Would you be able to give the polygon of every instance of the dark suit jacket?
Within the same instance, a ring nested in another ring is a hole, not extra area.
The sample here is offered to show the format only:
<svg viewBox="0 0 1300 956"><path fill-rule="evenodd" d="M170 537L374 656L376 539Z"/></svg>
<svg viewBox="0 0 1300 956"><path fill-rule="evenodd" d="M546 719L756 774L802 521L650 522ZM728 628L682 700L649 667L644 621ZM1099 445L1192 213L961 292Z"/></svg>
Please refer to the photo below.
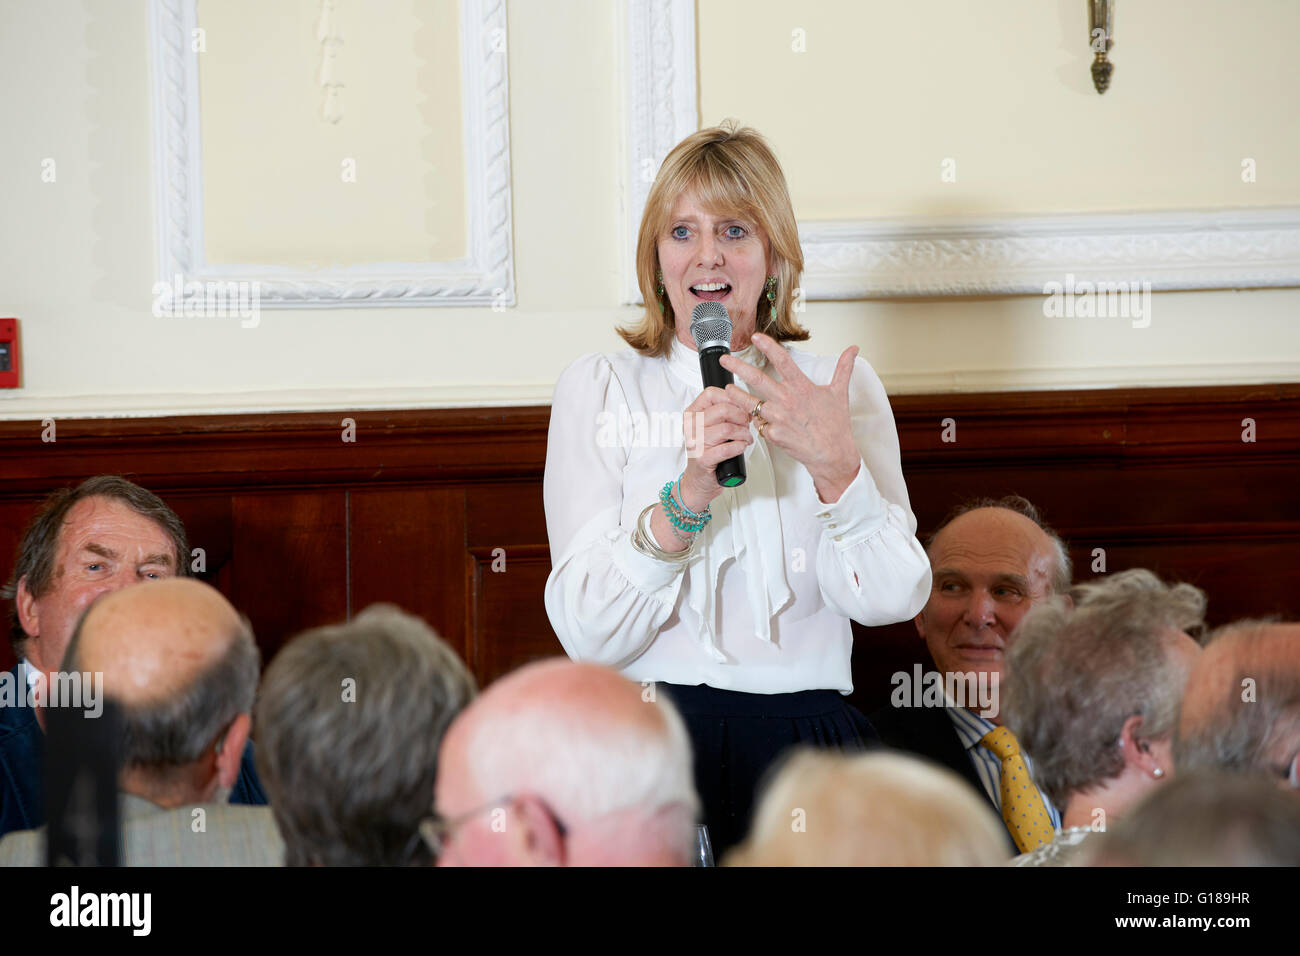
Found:
<svg viewBox="0 0 1300 956"><path fill-rule="evenodd" d="M44 825L45 820L43 785L44 763L44 735L31 709L26 706L26 680L18 665L9 671L17 699L9 706L0 705L0 836L12 831L31 829ZM228 801L233 804L264 805L268 802L255 768L252 742L249 741L242 756L239 777Z"/></svg>
<svg viewBox="0 0 1300 956"><path fill-rule="evenodd" d="M876 712L869 718L885 746L923 757L956 773L968 782L1001 819L1001 814L985 789L944 708L938 707L889 707ZM1013 854L1019 852L1008 830L1008 838Z"/></svg>

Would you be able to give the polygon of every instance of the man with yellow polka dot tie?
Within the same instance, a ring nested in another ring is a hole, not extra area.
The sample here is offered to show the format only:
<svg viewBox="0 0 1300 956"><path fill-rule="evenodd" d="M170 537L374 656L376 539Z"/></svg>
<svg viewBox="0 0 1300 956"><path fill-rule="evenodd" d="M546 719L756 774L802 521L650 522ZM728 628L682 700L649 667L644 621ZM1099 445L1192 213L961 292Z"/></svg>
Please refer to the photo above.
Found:
<svg viewBox="0 0 1300 956"><path fill-rule="evenodd" d="M1055 827L1041 793L1033 781L1016 739L1008 728L1000 726L985 735L979 743L994 753L1001 762L1000 785L1002 816L1012 837L1021 853L1028 852L1051 840L1055 833Z"/></svg>
<svg viewBox="0 0 1300 956"><path fill-rule="evenodd" d="M1071 565L1063 541L1042 522L1034 505L1020 497L975 500L953 511L925 544L932 568L931 596L914 622L939 675L957 675L992 692L988 705L945 697L938 707L905 700L870 716L884 744L921 755L957 772L982 793L1007 824L1009 852L1013 843L1020 853L1052 839L1061 816L1032 781L1032 762L1022 754L1013 734L1000 726L1000 693L1004 654L1013 641L1015 627L1033 605L1054 594L1068 594L1071 584Z"/></svg>

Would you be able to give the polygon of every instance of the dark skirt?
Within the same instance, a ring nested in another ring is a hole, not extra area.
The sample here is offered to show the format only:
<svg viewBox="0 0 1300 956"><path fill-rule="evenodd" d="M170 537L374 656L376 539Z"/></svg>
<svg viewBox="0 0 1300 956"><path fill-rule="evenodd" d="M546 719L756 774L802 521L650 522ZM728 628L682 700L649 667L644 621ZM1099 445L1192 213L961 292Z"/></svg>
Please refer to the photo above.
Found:
<svg viewBox="0 0 1300 956"><path fill-rule="evenodd" d="M879 739L867 718L835 690L814 690L770 695L721 690L704 685L688 686L658 683L656 687L670 698L684 719L693 747L695 781L716 860L721 865L724 853L745 838L759 791L769 769L785 751L795 746L857 751L877 746Z"/></svg>

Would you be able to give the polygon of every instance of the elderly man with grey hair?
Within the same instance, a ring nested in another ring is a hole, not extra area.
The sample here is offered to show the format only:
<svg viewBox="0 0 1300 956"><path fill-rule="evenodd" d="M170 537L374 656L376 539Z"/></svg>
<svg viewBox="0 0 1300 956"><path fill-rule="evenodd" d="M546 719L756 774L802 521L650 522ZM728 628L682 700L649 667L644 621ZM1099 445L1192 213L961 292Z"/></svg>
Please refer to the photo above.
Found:
<svg viewBox="0 0 1300 956"><path fill-rule="evenodd" d="M690 745L684 722L664 696L597 665L554 659L531 664L499 680L457 719L444 740L436 792L436 819L425 829L442 865L550 865L581 866L688 865L693 847L698 801L694 788Z"/></svg>
<svg viewBox="0 0 1300 956"><path fill-rule="evenodd" d="M257 761L286 850L286 865L429 865L433 858L420 836L420 822L428 814L438 769L438 750L445 730L476 693L475 681L452 649L421 620L390 605L372 605L348 623L308 630L287 643L267 669L255 716L259 742Z"/></svg>
<svg viewBox="0 0 1300 956"><path fill-rule="evenodd" d="M1189 633L1201 632L1206 601L1202 591L1188 584L1165 585L1150 570L1132 569L1075 588L1073 609L1057 598L1034 607L1020 624L1008 658L1003 718L1034 762L1036 781L1062 811L1061 826L1052 841L1017 858L1015 865L1063 865L1069 863L1086 837L1126 815L1130 808L1169 777L1173 771L1172 738L1185 685L1201 648Z"/></svg>
<svg viewBox="0 0 1300 956"><path fill-rule="evenodd" d="M0 589L0 597L11 601L10 642L18 665L0 676L0 823L0 834L37 827L45 822L44 769L46 749L43 692L61 664L75 626L85 610L98 596L140 583L190 575L190 552L183 523L174 511L153 493L119 476L99 474L72 488L60 488L46 498L23 532L10 578ZM265 804L266 799L255 773L251 742L243 755L240 776L230 795L234 804Z"/></svg>
<svg viewBox="0 0 1300 956"><path fill-rule="evenodd" d="M102 675L102 695L121 707L122 766L118 780L122 796L122 862L128 866L269 866L278 864L282 849L268 808L230 805L225 801L239 774L241 759L249 733L259 667L259 653L247 623L215 588L192 579L173 578L131 586L99 596L83 615L72 634L62 666L63 671ZM0 844L0 864L38 865L44 859L42 831L10 833Z"/></svg>
<svg viewBox="0 0 1300 956"><path fill-rule="evenodd" d="M1287 788L1300 789L1300 624L1250 620L1236 622L1214 632L1190 678L1175 741L1175 759L1180 773L1185 769L1219 769L1236 772L1255 771L1271 777Z"/></svg>

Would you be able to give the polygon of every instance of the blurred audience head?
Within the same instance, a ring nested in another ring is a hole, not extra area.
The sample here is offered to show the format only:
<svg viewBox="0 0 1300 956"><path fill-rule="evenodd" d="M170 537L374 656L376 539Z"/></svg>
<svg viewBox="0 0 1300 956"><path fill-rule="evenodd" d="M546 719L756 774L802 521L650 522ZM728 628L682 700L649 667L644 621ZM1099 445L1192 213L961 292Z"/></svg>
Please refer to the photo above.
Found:
<svg viewBox="0 0 1300 956"><path fill-rule="evenodd" d="M1300 750L1300 624L1241 621L1215 631L1190 677L1181 712L1174 753L1179 770L1209 768L1262 773L1291 788L1300 788L1300 767L1296 758Z"/></svg>
<svg viewBox="0 0 1300 956"><path fill-rule="evenodd" d="M698 801L694 791L691 751L685 726L675 709L649 685L645 688L606 668L560 658L531 664L498 680L456 720L443 741L435 804L438 818L431 830L441 865L686 865L694 845Z"/></svg>
<svg viewBox="0 0 1300 956"><path fill-rule="evenodd" d="M1053 594L1064 594L1069 590L1072 570L1068 553L1060 537L1043 523L1036 507L1022 497L1012 496L999 499L981 498L956 507L928 540L926 548L933 572L931 593L925 606L913 621L940 674L987 674L1001 680L1005 655L1017 625L1031 606Z"/></svg>
<svg viewBox="0 0 1300 956"><path fill-rule="evenodd" d="M46 672L58 668L79 616L98 595L146 580L189 575L189 553L184 526L178 516L157 496L120 476L102 475L88 479L75 488L62 488L46 498L22 536L11 578L0 590L0 596L11 601L10 640L15 656Z"/></svg>
<svg viewBox="0 0 1300 956"><path fill-rule="evenodd" d="M173 579L127 588L99 597L84 614L71 639L62 668L69 673L102 674L102 695L122 706L123 740L122 790L168 808L194 803L224 803L236 781L249 732L260 662L258 649L248 624L215 588L193 579Z"/></svg>
<svg viewBox="0 0 1300 956"><path fill-rule="evenodd" d="M1226 773L1212 769L1181 772L1176 780L1155 791L1093 847L1090 865L1158 867L1177 866L1300 866L1300 799L1279 789L1269 778L1253 773Z"/></svg>
<svg viewBox="0 0 1300 956"><path fill-rule="evenodd" d="M1004 721L1033 761L1036 781L1066 817L1076 814L1082 819L1073 825L1091 825L1096 809L1113 819L1173 773L1172 739L1183 689L1201 648L1190 634L1201 634L1206 603L1204 593L1189 584L1166 585L1147 569L1132 569L1076 587L1073 610L1060 596L1038 604L1022 619L1008 657L1003 696Z"/></svg>
<svg viewBox="0 0 1300 956"><path fill-rule="evenodd" d="M749 837L724 862L736 866L998 866L1009 859L1005 826L989 806L964 780L945 768L902 754L880 752L852 756L802 749L788 756L760 798Z"/></svg>
<svg viewBox="0 0 1300 956"><path fill-rule="evenodd" d="M257 766L286 849L286 865L428 865L433 857L419 834L420 821L428 815L438 768L438 749L448 725L476 694L474 679L452 649L423 621L390 605L373 605L347 623L308 630L290 641L275 657L264 676L256 712Z"/></svg>

